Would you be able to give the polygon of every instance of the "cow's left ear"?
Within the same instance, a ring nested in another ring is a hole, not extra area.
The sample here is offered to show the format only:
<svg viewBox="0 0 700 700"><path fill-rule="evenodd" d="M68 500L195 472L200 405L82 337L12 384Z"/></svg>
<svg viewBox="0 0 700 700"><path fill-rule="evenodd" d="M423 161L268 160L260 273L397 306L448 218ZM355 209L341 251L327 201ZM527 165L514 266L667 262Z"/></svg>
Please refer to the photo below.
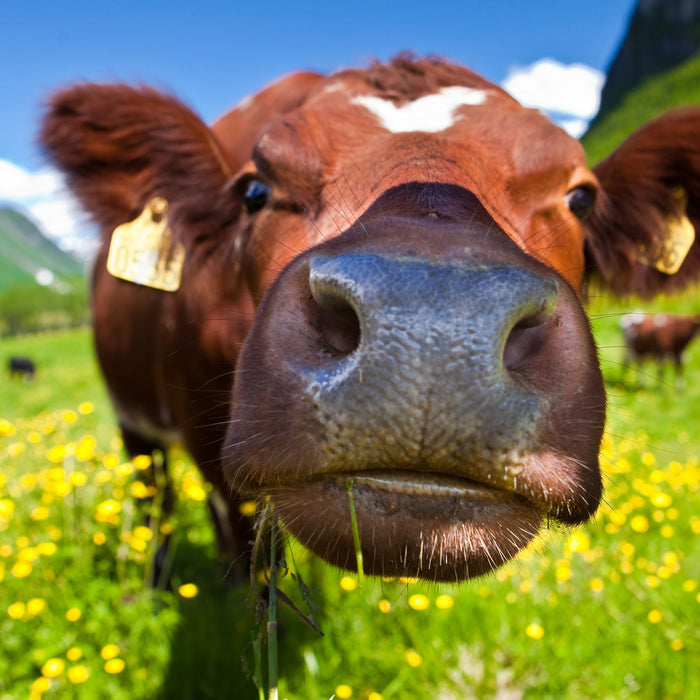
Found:
<svg viewBox="0 0 700 700"><path fill-rule="evenodd" d="M635 131L615 152L593 169L601 185L594 213L587 222L586 255L589 276L595 277L607 288L617 294L637 294L644 297L680 288L700 278L700 106L673 110Z"/></svg>

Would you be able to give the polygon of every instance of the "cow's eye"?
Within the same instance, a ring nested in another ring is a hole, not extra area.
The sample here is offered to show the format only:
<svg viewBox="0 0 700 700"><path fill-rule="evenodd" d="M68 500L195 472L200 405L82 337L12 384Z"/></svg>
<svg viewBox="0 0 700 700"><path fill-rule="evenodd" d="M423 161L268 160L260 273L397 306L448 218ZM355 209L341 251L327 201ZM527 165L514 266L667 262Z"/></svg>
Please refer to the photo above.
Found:
<svg viewBox="0 0 700 700"><path fill-rule="evenodd" d="M579 220L583 221L589 217L593 210L595 201L593 193L587 187L576 187L568 192L565 197L566 204L569 209Z"/></svg>
<svg viewBox="0 0 700 700"><path fill-rule="evenodd" d="M270 194L270 190L269 186L259 180L251 179L246 187L244 197L244 205L246 210L249 214L253 214L261 210L266 204Z"/></svg>

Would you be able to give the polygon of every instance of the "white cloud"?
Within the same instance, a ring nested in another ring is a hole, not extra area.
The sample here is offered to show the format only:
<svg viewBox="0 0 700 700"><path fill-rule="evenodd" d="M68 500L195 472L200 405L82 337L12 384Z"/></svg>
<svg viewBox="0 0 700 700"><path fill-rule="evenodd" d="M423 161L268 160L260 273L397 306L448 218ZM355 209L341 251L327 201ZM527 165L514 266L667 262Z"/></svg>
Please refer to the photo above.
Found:
<svg viewBox="0 0 700 700"><path fill-rule="evenodd" d="M0 202L17 209L34 221L46 235L66 250L70 250L83 257L91 251L92 247L89 243L92 231L86 224L86 218L77 202L71 195L65 185L64 179L59 171L49 168L31 172L9 161L0 159Z"/></svg>
<svg viewBox="0 0 700 700"><path fill-rule="evenodd" d="M550 58L543 58L528 66L511 68L501 86L526 107L538 108L548 113L561 126L574 135L580 135L597 112L600 104L600 95L605 79L604 73L583 64L565 65Z"/></svg>

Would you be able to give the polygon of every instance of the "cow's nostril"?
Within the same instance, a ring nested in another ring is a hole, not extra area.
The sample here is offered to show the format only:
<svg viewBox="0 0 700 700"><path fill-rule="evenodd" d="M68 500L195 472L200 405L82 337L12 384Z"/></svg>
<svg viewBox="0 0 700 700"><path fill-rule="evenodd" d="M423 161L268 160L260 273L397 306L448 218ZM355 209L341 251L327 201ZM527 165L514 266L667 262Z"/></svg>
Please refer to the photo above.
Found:
<svg viewBox="0 0 700 700"><path fill-rule="evenodd" d="M546 344L552 317L556 304L556 284L546 286L545 293L535 309L528 310L515 324L508 335L505 344L503 354L503 365L509 371L517 371L524 368L535 358L539 355L542 349Z"/></svg>
<svg viewBox="0 0 700 700"><path fill-rule="evenodd" d="M332 354L342 356L348 355L356 350L360 341L360 324L357 314L351 304L335 291L325 290L321 293L312 293L315 304L313 323L324 342L327 350Z"/></svg>

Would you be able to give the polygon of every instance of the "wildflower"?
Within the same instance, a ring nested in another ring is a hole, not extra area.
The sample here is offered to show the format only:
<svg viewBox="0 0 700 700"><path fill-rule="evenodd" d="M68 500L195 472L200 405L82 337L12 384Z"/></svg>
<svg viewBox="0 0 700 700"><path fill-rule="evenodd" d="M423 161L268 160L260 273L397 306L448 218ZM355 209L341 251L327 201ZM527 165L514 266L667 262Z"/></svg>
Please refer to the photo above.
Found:
<svg viewBox="0 0 700 700"><path fill-rule="evenodd" d="M82 616L81 610L75 607L74 607L67 610L65 616L68 621L73 622L77 621Z"/></svg>
<svg viewBox="0 0 700 700"><path fill-rule="evenodd" d="M651 502L655 507L660 508L667 508L671 504L672 500L671 496L665 493L659 492L650 497Z"/></svg>
<svg viewBox="0 0 700 700"><path fill-rule="evenodd" d="M198 483L196 483L192 480L186 479L183 484L183 492L190 500L199 501L205 500L207 496L205 489Z"/></svg>
<svg viewBox="0 0 700 700"><path fill-rule="evenodd" d="M123 671L125 667L125 663L122 659L118 658L114 658L109 660L105 663L104 668L107 673L113 674L117 674Z"/></svg>
<svg viewBox="0 0 700 700"><path fill-rule="evenodd" d="M421 656L413 649L409 649L405 654L405 658L408 664L412 667L417 667L421 664L423 660Z"/></svg>
<svg viewBox="0 0 700 700"><path fill-rule="evenodd" d="M86 475L82 472L77 471L70 474L69 481L70 485L78 486L82 485L86 483L87 479Z"/></svg>
<svg viewBox="0 0 700 700"><path fill-rule="evenodd" d="M30 443L34 444L38 444L41 440L41 434L35 431L32 431L27 435L27 439Z"/></svg>
<svg viewBox="0 0 700 700"><path fill-rule="evenodd" d="M110 660L114 658L118 655L120 651L119 647L115 644L108 644L101 650L101 654L102 658L106 660Z"/></svg>
<svg viewBox="0 0 700 700"><path fill-rule="evenodd" d="M71 661L77 661L82 658L83 654L80 648L76 647L71 647L66 653L66 657Z"/></svg>
<svg viewBox="0 0 700 700"><path fill-rule="evenodd" d="M0 546L0 556L7 557L12 556L10 555L14 552L11 546L6 544Z"/></svg>
<svg viewBox="0 0 700 700"><path fill-rule="evenodd" d="M630 522L630 527L636 532L640 533L644 533L648 531L649 527L649 523L646 517L642 515L635 515Z"/></svg>
<svg viewBox="0 0 700 700"><path fill-rule="evenodd" d="M656 461L655 456L649 452L645 452L641 457L642 462L645 466L650 467L654 465Z"/></svg>
<svg viewBox="0 0 700 700"><path fill-rule="evenodd" d="M55 463L59 463L63 461L66 455L66 449L64 445L57 445L50 448L47 453L47 458L50 462Z"/></svg>
<svg viewBox="0 0 700 700"><path fill-rule="evenodd" d="M11 570L13 575L17 578L24 578L28 576L32 571L32 564L25 560L18 560L13 566Z"/></svg>
<svg viewBox="0 0 700 700"><path fill-rule="evenodd" d="M178 589L178 591L181 596L185 598L194 598L198 593L198 587L193 583L187 583L182 585Z"/></svg>
<svg viewBox="0 0 700 700"><path fill-rule="evenodd" d="M357 586L357 580L353 577L347 576L343 576L340 581L340 587L344 590L348 592L354 590Z"/></svg>
<svg viewBox="0 0 700 700"><path fill-rule="evenodd" d="M94 411L94 405L90 402L82 402L78 407L78 412L84 415L88 415Z"/></svg>
<svg viewBox="0 0 700 700"><path fill-rule="evenodd" d="M646 580L646 585L651 588L656 588L660 586L660 581L658 577L653 575L650 575L646 577L645 582Z"/></svg>
<svg viewBox="0 0 700 700"><path fill-rule="evenodd" d="M4 419L0 419L0 435L6 436L10 436L14 434L16 430L14 426L8 421Z"/></svg>
<svg viewBox="0 0 700 700"><path fill-rule="evenodd" d="M143 499L149 496L149 490L145 483L139 480L131 482L130 489L131 493L133 497L139 499Z"/></svg>
<svg viewBox="0 0 700 700"><path fill-rule="evenodd" d="M82 437L78 445L75 450L75 454L78 459L82 461L90 460L93 456L96 443L94 436L87 435Z"/></svg>
<svg viewBox="0 0 700 700"><path fill-rule="evenodd" d="M661 621L663 617L661 612L656 609L652 609L648 614L648 619L653 625Z"/></svg>
<svg viewBox="0 0 700 700"><path fill-rule="evenodd" d="M74 684L78 684L86 681L90 674L88 669L83 665L77 665L72 667L68 670L67 675L69 681Z"/></svg>
<svg viewBox="0 0 700 700"><path fill-rule="evenodd" d="M342 699L346 699L351 697L353 693L352 689L349 685L342 684L336 687L335 693L336 697Z"/></svg>
<svg viewBox="0 0 700 700"><path fill-rule="evenodd" d="M34 680L31 687L30 696L30 700L33 700L33 698L39 697L49 689L51 685L51 681L47 678L42 676Z"/></svg>
<svg viewBox="0 0 700 700"><path fill-rule="evenodd" d="M41 672L44 677L49 678L60 676L63 672L65 668L65 662L59 658L50 658L42 667Z"/></svg>
<svg viewBox="0 0 700 700"><path fill-rule="evenodd" d="M32 547L26 547L18 552L18 559L29 562L33 561L37 559L39 555L39 553L36 548Z"/></svg>
<svg viewBox="0 0 700 700"><path fill-rule="evenodd" d="M691 592L695 590L697 587L697 583L695 580L691 579L687 579L682 585L682 589L687 592Z"/></svg>
<svg viewBox="0 0 700 700"><path fill-rule="evenodd" d="M26 611L26 607L24 603L20 601L8 605L7 611L8 615L13 619L17 620L21 620L25 615Z"/></svg>
<svg viewBox="0 0 700 700"><path fill-rule="evenodd" d="M147 470L152 464L152 459L150 455L144 455L136 455L131 461L132 464L135 469L141 471Z"/></svg>
<svg viewBox="0 0 700 700"><path fill-rule="evenodd" d="M255 501L245 501L239 505L239 512L245 517L253 517L256 512L256 505Z"/></svg>
<svg viewBox="0 0 700 700"><path fill-rule="evenodd" d="M103 545L106 541L106 537L104 533L101 532L97 532L93 534L93 542L97 545Z"/></svg>
<svg viewBox="0 0 700 700"><path fill-rule="evenodd" d="M40 506L33 510L30 514L30 518L35 521L39 521L47 519L49 516L49 511L46 507Z"/></svg>
<svg viewBox="0 0 700 700"><path fill-rule="evenodd" d="M565 560L559 560L556 565L555 572L555 577L558 582L563 582L569 580L571 577L571 572L569 563Z"/></svg>
<svg viewBox="0 0 700 700"><path fill-rule="evenodd" d="M590 547L590 538L583 532L578 532L568 536L566 546L569 552L586 552Z"/></svg>
<svg viewBox="0 0 700 700"><path fill-rule="evenodd" d="M455 604L451 596L444 594L437 597L435 601L435 604L437 608L445 610L450 608Z"/></svg>
<svg viewBox="0 0 700 700"><path fill-rule="evenodd" d="M409 606L415 610L421 611L427 609L429 606L429 600L426 595L420 594L415 594L410 596L408 602Z"/></svg>
<svg viewBox="0 0 700 700"><path fill-rule="evenodd" d="M39 615L46 607L46 601L41 598L31 598L27 603L26 610L27 608L27 614L34 616Z"/></svg>
<svg viewBox="0 0 700 700"><path fill-rule="evenodd" d="M75 423L77 420L77 416L75 412L71 410L67 410L62 413L62 419L67 423Z"/></svg>
<svg viewBox="0 0 700 700"><path fill-rule="evenodd" d="M602 590L604 587L604 583L602 579L598 578L593 578L590 582L590 587L594 592L598 592Z"/></svg>
<svg viewBox="0 0 700 700"><path fill-rule="evenodd" d="M374 692L370 692L368 696L368 700L383 700L382 696L380 693L373 691Z"/></svg>
<svg viewBox="0 0 700 700"><path fill-rule="evenodd" d="M680 639L676 638L672 640L671 639L670 645L673 651L679 651L683 649L684 647L683 641Z"/></svg>
<svg viewBox="0 0 700 700"><path fill-rule="evenodd" d="M674 530L673 526L668 525L664 525L661 529L661 534L663 538L669 539L673 536L675 531Z"/></svg>
<svg viewBox="0 0 700 700"><path fill-rule="evenodd" d="M26 448L24 443L20 442L9 444L7 450L9 456L14 457L18 456L24 452Z"/></svg>
<svg viewBox="0 0 700 700"><path fill-rule="evenodd" d="M0 522L4 521L7 522L12 518L15 508L14 502L11 499L5 498L0 500Z"/></svg>
<svg viewBox="0 0 700 700"><path fill-rule="evenodd" d="M113 454L109 454L104 457L103 462L104 466L108 469L112 469L116 467L119 463L119 458Z"/></svg>
<svg viewBox="0 0 700 700"><path fill-rule="evenodd" d="M382 599L379 603L378 605L379 609L382 613L388 613L391 609L391 604L388 600L384 599Z"/></svg>
<svg viewBox="0 0 700 700"><path fill-rule="evenodd" d="M120 502L112 499L108 499L97 505L95 517L99 522L106 522L114 524L119 521L117 515L121 512L122 507Z"/></svg>
<svg viewBox="0 0 700 700"><path fill-rule="evenodd" d="M526 635L532 639L537 640L541 639L544 635L544 629L539 624L533 623L528 625L526 629Z"/></svg>

